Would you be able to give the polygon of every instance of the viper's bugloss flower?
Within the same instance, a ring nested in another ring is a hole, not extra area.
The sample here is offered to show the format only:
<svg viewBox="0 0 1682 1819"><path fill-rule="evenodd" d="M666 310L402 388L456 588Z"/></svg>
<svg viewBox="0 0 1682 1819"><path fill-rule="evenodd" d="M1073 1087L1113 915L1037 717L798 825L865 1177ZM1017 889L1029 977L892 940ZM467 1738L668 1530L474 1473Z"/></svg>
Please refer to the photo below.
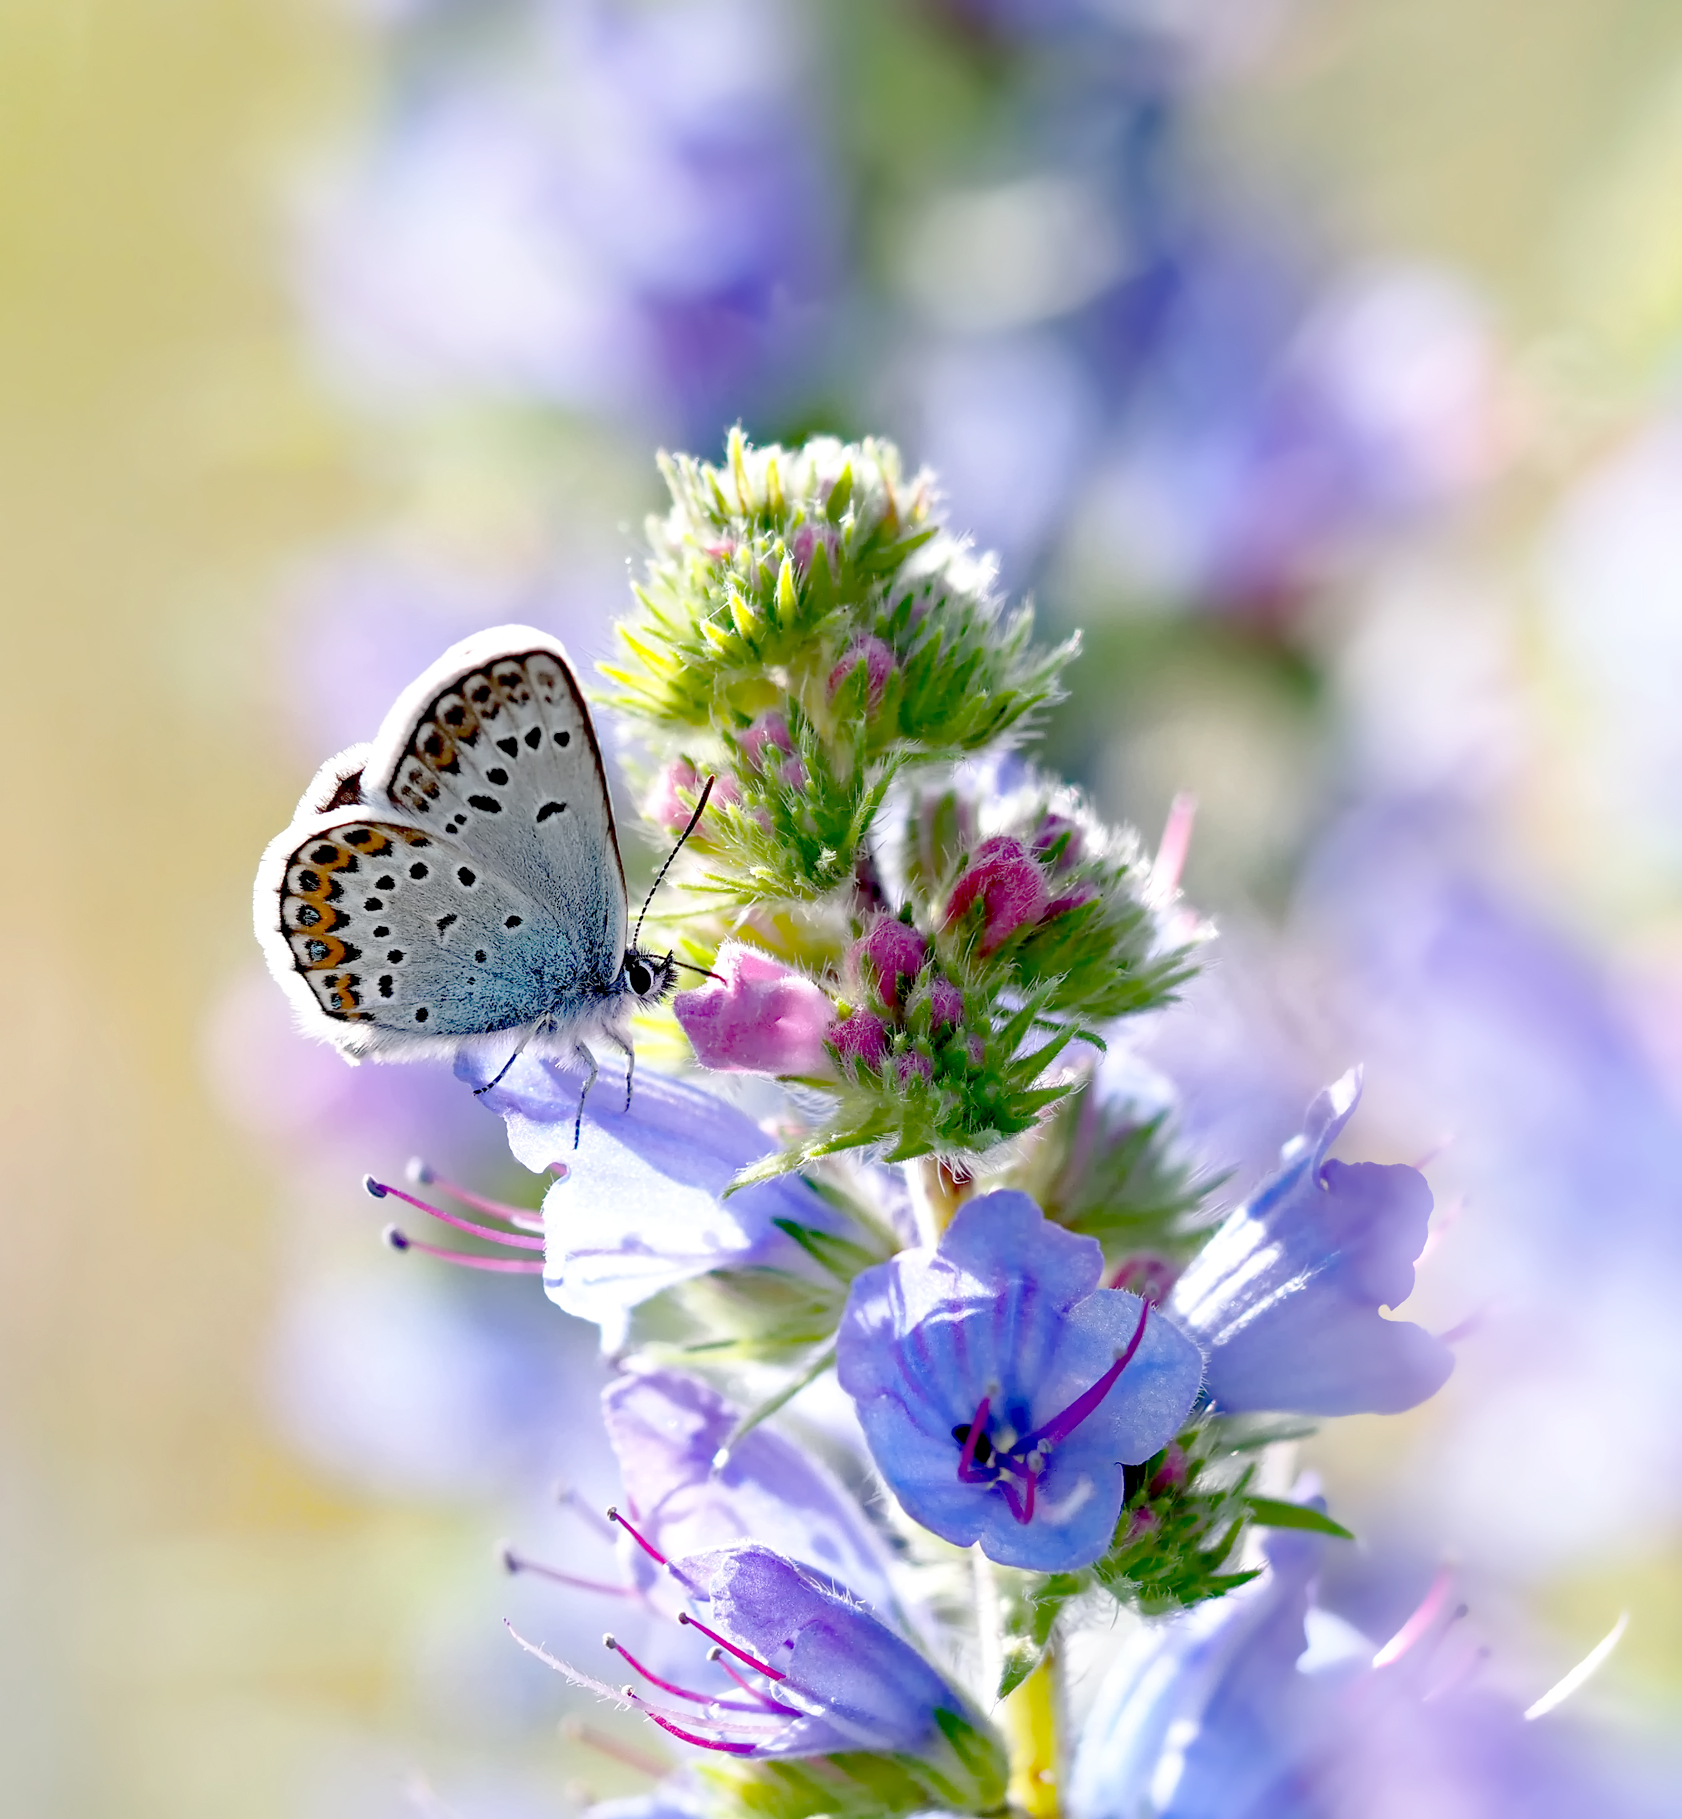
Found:
<svg viewBox="0 0 1682 1819"><path fill-rule="evenodd" d="M897 1603L885 1550L854 1500L815 1459L764 1424L732 1441L741 1416L716 1391L696 1378L671 1370L646 1370L621 1376L603 1391L601 1410L619 1466L626 1500L639 1532L657 1552L673 1558L751 1539L816 1568L838 1580L885 1618L893 1618ZM650 1556L627 1540L629 1564L638 1583L647 1588L656 1580Z"/></svg>
<svg viewBox="0 0 1682 1819"><path fill-rule="evenodd" d="M1322 1546L1311 1536L1276 1532L1268 1542L1265 1576L1166 1624L1149 1626L1127 1646L1103 1683L1080 1738L1069 1783L1069 1810L1078 1819L1411 1819L1430 1812L1479 1819L1577 1819L1587 1814L1627 1819L1664 1810L1580 1751L1580 1741L1524 1720L1517 1703L1477 1681L1481 1652L1452 1632L1464 1613L1444 1575L1405 1626L1381 1648L1311 1599Z"/></svg>
<svg viewBox="0 0 1682 1819"><path fill-rule="evenodd" d="M687 1687L674 1677L649 1673L613 1636L605 1640L655 1689L650 1695L629 1684L620 1693L528 1643L522 1645L579 1684L610 1698L623 1696L664 1731L686 1743L746 1762L838 1757L858 1774L892 1772L900 1797L885 1810L906 1812L938 1805L960 1812L993 1812L1003 1801L1007 1766L999 1739L963 1692L833 1578L762 1545L747 1543L669 1559L649 1550L691 1606L679 1619L714 1645L704 1655L735 1682L731 1695Z"/></svg>
<svg viewBox="0 0 1682 1819"><path fill-rule="evenodd" d="M1134 1294L1099 1287L1104 1262L1097 1242L1060 1231L1025 1195L1007 1191L981 1196L962 1206L936 1247L907 1251L855 1278L837 1339L840 1386L853 1397L876 1465L909 1515L951 1543L980 1546L1000 1563L1054 1573L1090 1565L1109 1547L1123 1499L1123 1465L1148 1460L1175 1436L1197 1396L1203 1366L1197 1348L1171 1319Z"/></svg>
<svg viewBox="0 0 1682 1819"><path fill-rule="evenodd" d="M927 1763L931 1773L951 1782L958 1805L973 1811L978 1794L1003 1792L1004 1759L990 1728L963 1693L892 1629L856 1602L846 1585L762 1546L749 1544L672 1560L671 1571L702 1615L693 1621L748 1670L758 1711L706 1710L675 1722L649 1710L666 1727L710 1747L748 1756L805 1756L864 1751Z"/></svg>
<svg viewBox="0 0 1682 1819"><path fill-rule="evenodd" d="M1353 1070L1313 1100L1301 1134L1284 1147L1281 1169L1227 1220L1177 1282L1169 1306L1208 1355L1207 1386L1215 1407L1227 1412L1270 1410L1324 1415L1400 1412L1435 1394L1454 1368L1448 1346L1413 1323L1385 1319L1378 1310L1404 1303L1414 1287L1414 1265L1427 1236L1433 1197L1420 1172L1404 1165L1346 1164L1325 1156L1359 1101L1360 1074Z"/></svg>
<svg viewBox="0 0 1682 1819"><path fill-rule="evenodd" d="M542 1172L561 1162L567 1172L548 1189L543 1207L546 1246L543 1276L544 1292L564 1310L601 1325L605 1349L619 1348L631 1309L667 1288L714 1270L799 1262L802 1253L776 1220L824 1231L838 1230L837 1216L811 1188L793 1176L720 1197L739 1171L776 1147L744 1113L694 1086L640 1071L629 1110L604 1081L585 1097L581 1072L523 1056L493 1086L474 1076L488 1064L469 1056L457 1069L507 1121L510 1149L525 1166ZM575 1149L573 1136L582 1096L584 1135Z"/></svg>
<svg viewBox="0 0 1682 1819"><path fill-rule="evenodd" d="M837 1015L833 1000L808 977L749 944L730 942L719 948L712 970L721 977L675 997L672 1007L700 1062L709 1069L786 1076L823 1076L831 1070L825 1042Z"/></svg>

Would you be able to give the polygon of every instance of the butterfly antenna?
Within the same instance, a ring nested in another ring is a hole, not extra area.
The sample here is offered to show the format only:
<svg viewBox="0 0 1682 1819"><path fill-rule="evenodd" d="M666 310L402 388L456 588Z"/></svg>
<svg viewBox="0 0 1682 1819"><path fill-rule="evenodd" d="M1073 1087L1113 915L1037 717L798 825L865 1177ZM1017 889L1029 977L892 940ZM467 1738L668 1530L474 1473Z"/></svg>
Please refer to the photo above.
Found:
<svg viewBox="0 0 1682 1819"><path fill-rule="evenodd" d="M654 896L672 864L697 826L706 807L716 780L716 775L709 775L690 819L652 884L639 913L630 945L634 952L637 948L642 924Z"/></svg>
<svg viewBox="0 0 1682 1819"><path fill-rule="evenodd" d="M679 959L673 954L668 954L667 958L673 965L714 980L722 984L727 984L723 977L710 969Z"/></svg>

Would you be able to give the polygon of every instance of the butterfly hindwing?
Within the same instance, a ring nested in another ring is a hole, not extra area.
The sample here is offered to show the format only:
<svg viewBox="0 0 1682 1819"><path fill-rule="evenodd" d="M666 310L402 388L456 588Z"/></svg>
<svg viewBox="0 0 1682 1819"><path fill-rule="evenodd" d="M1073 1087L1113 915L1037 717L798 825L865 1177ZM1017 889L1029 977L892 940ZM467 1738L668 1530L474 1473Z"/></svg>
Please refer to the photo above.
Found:
<svg viewBox="0 0 1682 1819"><path fill-rule="evenodd" d="M363 797L372 803L382 791L400 816L461 845L573 930L605 987L618 974L627 935L625 889L605 774L592 723L562 646L530 628L508 627L485 633L457 646L404 693L385 722L366 762Z"/></svg>
<svg viewBox="0 0 1682 1819"><path fill-rule="evenodd" d="M334 1028L334 1038L353 1054L390 1046L398 1039L458 1038L517 1028L550 1014L562 1022L587 1010L595 1000L591 955L551 910L460 845L408 823L351 810L319 816L288 831L277 853L279 923L292 974Z"/></svg>

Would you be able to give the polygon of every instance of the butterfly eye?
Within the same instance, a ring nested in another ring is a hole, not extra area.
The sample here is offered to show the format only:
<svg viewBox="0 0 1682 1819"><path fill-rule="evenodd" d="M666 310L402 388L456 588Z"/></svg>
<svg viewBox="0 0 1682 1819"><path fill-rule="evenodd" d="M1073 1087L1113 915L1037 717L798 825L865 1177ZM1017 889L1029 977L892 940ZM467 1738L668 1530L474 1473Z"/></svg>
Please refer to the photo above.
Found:
<svg viewBox="0 0 1682 1819"><path fill-rule="evenodd" d="M644 962L634 957L628 960L626 969L628 981L633 994L639 997L644 997L650 992L653 983L652 974Z"/></svg>

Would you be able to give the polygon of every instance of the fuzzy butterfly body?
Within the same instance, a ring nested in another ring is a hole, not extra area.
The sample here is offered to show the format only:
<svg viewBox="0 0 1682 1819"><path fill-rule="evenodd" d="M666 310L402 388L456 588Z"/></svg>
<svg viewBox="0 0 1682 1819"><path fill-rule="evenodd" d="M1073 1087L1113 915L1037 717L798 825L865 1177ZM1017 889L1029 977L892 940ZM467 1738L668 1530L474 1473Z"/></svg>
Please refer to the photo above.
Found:
<svg viewBox="0 0 1682 1819"><path fill-rule="evenodd" d="M290 995L305 1028L332 1041L351 1059L453 1058L467 1047L505 1058L522 1049L591 1061L585 1040L599 1035L629 1053L624 1025L635 1002L662 997L674 981L671 960L628 951L626 893L606 779L593 726L564 649L557 641L528 627L502 627L459 643L403 692L371 745L352 748L324 766L258 868L255 925L271 969Z"/></svg>

